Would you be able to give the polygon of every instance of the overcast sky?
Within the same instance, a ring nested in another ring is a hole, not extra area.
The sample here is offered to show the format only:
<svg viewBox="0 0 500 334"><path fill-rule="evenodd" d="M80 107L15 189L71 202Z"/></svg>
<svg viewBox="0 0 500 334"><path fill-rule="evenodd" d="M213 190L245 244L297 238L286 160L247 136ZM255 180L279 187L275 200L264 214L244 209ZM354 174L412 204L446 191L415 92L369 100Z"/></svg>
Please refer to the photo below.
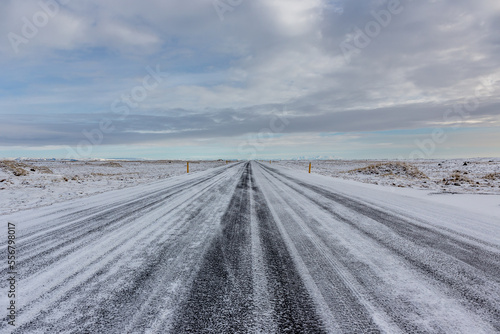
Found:
<svg viewBox="0 0 500 334"><path fill-rule="evenodd" d="M377 158L436 158L500 156L500 2L496 0L338 0L90 0L84 1L52 0L5 0L0 2L0 157L111 158L121 157L198 159L207 158L292 158L296 157Z"/></svg>

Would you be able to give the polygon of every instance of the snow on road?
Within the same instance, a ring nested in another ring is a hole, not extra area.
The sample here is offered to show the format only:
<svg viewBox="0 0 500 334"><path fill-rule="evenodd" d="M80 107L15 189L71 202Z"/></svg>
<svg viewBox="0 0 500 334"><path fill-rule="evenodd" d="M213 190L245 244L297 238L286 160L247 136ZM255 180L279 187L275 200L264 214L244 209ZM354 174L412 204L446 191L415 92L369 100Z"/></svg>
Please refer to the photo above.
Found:
<svg viewBox="0 0 500 334"><path fill-rule="evenodd" d="M326 333L500 333L500 224L498 218L428 200L379 190L327 177L252 162L232 164L189 175L174 177L152 184L119 190L0 217L4 241L8 223L16 224L18 284L16 328L9 326L5 317L0 325L1 333L199 333L281 332ZM7 310L7 269L1 269L1 310ZM7 244L3 242L0 251L5 255Z"/></svg>

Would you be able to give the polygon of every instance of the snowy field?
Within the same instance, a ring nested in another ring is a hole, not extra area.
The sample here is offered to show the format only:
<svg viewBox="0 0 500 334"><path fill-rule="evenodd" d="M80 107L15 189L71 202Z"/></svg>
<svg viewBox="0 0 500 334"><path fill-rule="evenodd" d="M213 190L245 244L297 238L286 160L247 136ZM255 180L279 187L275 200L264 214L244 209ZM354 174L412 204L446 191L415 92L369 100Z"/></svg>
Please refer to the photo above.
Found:
<svg viewBox="0 0 500 334"><path fill-rule="evenodd" d="M7 293L0 294L0 308L4 310L15 300L15 329L8 324L5 310L0 327L0 333L281 333L499 333L500 326L500 214L491 207L478 210L478 205L493 205L499 195L428 195L430 191L370 184L313 174L283 166L305 166L301 163L240 162L221 166L194 173L162 178L153 182L0 216L3 240L7 240L7 225L15 234L15 262L16 298L8 300ZM0 290L8 292L7 266L0 268ZM456 204L464 196L472 206ZM62 180L61 184L81 185L76 181ZM101 170L125 168L116 166L100 166ZM0 252L6 253L8 245L0 243ZM167 174L165 164L157 168ZM444 203L443 198L453 199L452 203ZM483 203L485 198L494 199L488 204Z"/></svg>
<svg viewBox="0 0 500 334"><path fill-rule="evenodd" d="M177 175L186 174L186 161L63 161L41 160L0 161L0 214L18 211L24 209L43 206L80 197L84 197L103 192L153 182ZM194 173L219 166L223 166L226 162L216 161L192 161L190 165L190 172Z"/></svg>
<svg viewBox="0 0 500 334"><path fill-rule="evenodd" d="M500 158L481 158L476 159L430 160L397 161L385 160L338 160L312 161L312 173L368 183L404 188L423 189L441 193L476 194L500 194ZM309 161L273 161L272 164L302 171L308 171Z"/></svg>
<svg viewBox="0 0 500 334"><path fill-rule="evenodd" d="M27 160L2 160L0 164L0 215L26 209L43 206L113 190L155 182L174 176L186 174L186 162L173 160L147 161L121 161L117 160L97 161ZM433 195L456 194L500 195L500 159L484 158L479 159L394 161L384 160L324 160L312 161L312 173L391 188L401 188L391 190L412 189L428 190L417 194L429 194ZM304 172L308 171L309 161L273 161L272 166L291 169ZM191 161L189 172L193 173L224 165L226 161ZM478 204L478 208L484 208L481 204L497 201L497 197L473 196L472 202ZM466 195L445 200L453 204L471 203ZM435 196L438 201L443 196Z"/></svg>

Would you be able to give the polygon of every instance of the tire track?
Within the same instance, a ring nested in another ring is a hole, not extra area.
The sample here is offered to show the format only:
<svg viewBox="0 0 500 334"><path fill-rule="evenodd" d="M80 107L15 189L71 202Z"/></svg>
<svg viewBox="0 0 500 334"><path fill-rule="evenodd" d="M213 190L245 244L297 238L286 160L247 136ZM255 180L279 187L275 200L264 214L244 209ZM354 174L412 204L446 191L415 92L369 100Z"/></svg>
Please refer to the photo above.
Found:
<svg viewBox="0 0 500 334"><path fill-rule="evenodd" d="M321 292L330 306L335 318L335 305L344 303L354 297L354 302L345 304L346 313L337 320L343 327L346 333L354 332L355 322L361 328L375 332L382 330L389 333L408 332L416 333L425 332L458 332L456 328L467 328L467 323L456 326L460 319L450 322L443 319L453 318L453 314L447 313L446 305L459 309L462 314L469 314L468 310L457 306L453 300L441 295L441 291L424 284L426 277L415 278L414 286L419 284L420 296L426 296L428 302L424 302L425 308L418 312L429 315L427 309L433 307L442 314L443 321L430 326L412 315L418 310L415 306L422 303L409 288L399 284L397 278L419 275L399 261L399 257L380 248L380 244L364 236L344 222L338 220L328 211L307 210L318 205L314 201L282 183L271 174L264 172L265 183L271 187L267 192L274 194L274 207L280 209L282 218L288 222L287 227L297 240L296 244L306 244L302 251L303 257L307 263ZM353 321L352 314L356 314L356 304L359 310L359 304L364 305L370 316L378 326L373 326L367 321L355 315ZM395 270L394 275L385 275L386 269L375 266L380 258L384 258L384 267L388 267L387 263L391 263L390 270ZM479 332L478 328L470 329L462 333ZM439 307L431 300L441 298ZM346 286L344 293L337 287ZM348 313L349 308L354 312ZM380 254L375 257L371 254Z"/></svg>
<svg viewBox="0 0 500 334"><path fill-rule="evenodd" d="M173 329L173 333L247 333L257 327L253 317L261 318L258 312L261 301L255 301L254 275L258 273L252 273L252 247L256 242L252 238L251 218L252 208L251 203L255 203L256 224L263 263L261 268L266 272L257 274L264 276L270 297L268 302L272 309L272 315L267 314L262 316L272 318L277 332L318 333L325 332L323 324L316 312L316 307L305 286L274 219L260 190L253 181L251 164L247 163L227 210L221 221L221 231L212 242L206 254L202 265L193 283L189 297L178 316L178 321Z"/></svg>
<svg viewBox="0 0 500 334"><path fill-rule="evenodd" d="M128 225L134 223L138 218L156 210L162 206L164 202L177 196L186 196L185 192L191 187L195 185L204 185L198 191L202 192L220 181L223 177L216 178L204 178L196 182L189 182L167 190L163 190L154 196L148 196L146 199L140 198L122 205L117 206L113 209L109 209L102 213L87 218L81 219L71 225L58 229L29 242L20 242L18 245L19 248L30 250L18 260L18 265L27 269L23 273L20 277L22 279L24 275L28 275L50 265L88 245L89 242L93 242L105 235L124 228Z"/></svg>
<svg viewBox="0 0 500 334"><path fill-rule="evenodd" d="M56 264L72 273L60 283L33 302L34 309L29 311L30 305L24 305L24 309L37 316L17 329L19 333L45 328L45 332L52 332L56 330L68 332L68 328L76 328L74 332L93 332L124 333L117 328L123 328L134 314L141 313L140 309L144 308L144 319L146 324L151 323L157 319L150 315L160 312L163 308L151 308L145 298L154 294L172 284L175 280L170 271L177 277L191 275L191 270L185 271L186 263L192 263L203 249L203 243L213 226L213 221L219 214L218 203L223 203L234 182L231 176L223 175L211 179L207 187L195 189L199 193L184 191L171 205L151 211L144 212L142 216L134 221L143 221L146 225L129 224L113 230L107 230L100 238L83 246L84 254L75 256L84 259L89 250L108 250L86 266L77 265L78 271L71 272L75 257L70 261L62 259L44 267L44 271L57 275L52 267ZM67 317L60 317L56 325L50 323L51 313L57 310L63 314L73 310ZM19 314L20 319L27 320L31 317L22 308ZM118 243L116 237L124 239L125 243ZM183 263L176 263L176 257L182 258ZM131 267L127 264L132 262L140 265ZM170 278L172 282L164 282L166 277ZM193 245L193 241L200 242L197 246ZM181 271L175 272L173 267ZM168 259L174 259L174 264ZM31 279L37 280L33 275Z"/></svg>
<svg viewBox="0 0 500 334"><path fill-rule="evenodd" d="M256 204L253 196L250 196L251 223L250 221L251 228L253 283L253 294L254 308L253 317L255 320L253 332L256 333L277 333L277 328L273 320L273 307L269 298L269 284L267 280L263 253L261 241L261 235L258 224L256 220ZM250 179L252 191L256 190L255 189L253 177Z"/></svg>
<svg viewBox="0 0 500 334"><path fill-rule="evenodd" d="M250 174L250 165L246 163L245 170L241 176L227 209L221 220L220 232L216 235L205 254L201 267L193 283L191 290L173 329L174 333L240 333L247 332L252 326L251 310L253 290L252 281L250 221L250 194L249 190Z"/></svg>
<svg viewBox="0 0 500 334"><path fill-rule="evenodd" d="M328 327L330 332L341 333L380 333L379 328L372 319L372 313L366 309L366 299L360 297L360 293L347 276L345 272L339 269L339 264L332 258L331 254L326 254L324 247L319 240L312 237L313 233L308 221L303 221L298 217L294 217L289 214L300 207L299 203L288 204L284 199L284 190L287 196L294 193L274 184L263 175L258 179L265 184L265 193L275 220L281 220L280 226L284 231L280 233L289 235L288 247L295 247L295 260L301 259L302 265L306 267L307 272L302 279L315 282L311 294L315 295L315 301L322 309L323 319L330 322ZM331 238L328 243L332 242Z"/></svg>
<svg viewBox="0 0 500 334"><path fill-rule="evenodd" d="M299 180L295 180L274 169L266 166L261 166L265 169L284 178L300 187L314 191L318 194L358 213L368 217L386 226L402 237L413 241L421 246L434 248L439 250L458 259L463 262L484 272L500 282L500 254L486 250L483 248L441 232L429 227L418 225L401 217L396 216L388 212L372 207L352 198L337 193L333 193L314 185L308 184Z"/></svg>
<svg viewBox="0 0 500 334"><path fill-rule="evenodd" d="M168 189L159 190L146 196L134 199L118 205L108 205L101 212L91 209L83 210L57 218L60 222L57 227L49 232L45 231L40 237L33 238L32 235L40 231L28 232L24 233L25 241L22 246L30 249L30 254L38 248L44 247L47 242L53 244L54 239L65 239L67 235L75 236L76 233L86 233L96 225L99 227L103 227L102 221L108 225L130 215L139 211L144 211L149 208L153 208L167 199L191 188L209 182L209 185L219 180L213 179L215 175L209 175L199 180L190 180L174 186ZM71 224L64 224L67 220ZM82 237L77 235L76 238Z"/></svg>
<svg viewBox="0 0 500 334"><path fill-rule="evenodd" d="M270 289L271 299L274 310L274 316L278 332L319 333L325 332L324 325L317 313L316 306L305 285L285 241L277 223L274 219L265 197L253 179L253 193L256 206L256 219L258 223L264 260L265 261L267 281Z"/></svg>
<svg viewBox="0 0 500 334"><path fill-rule="evenodd" d="M360 202L347 197L292 178L272 168L261 165L268 173L317 205L337 219L353 228L357 232L373 240L393 252L398 258L403 259L410 265L421 272L428 278L443 286L442 289L451 289L450 293L472 311L492 324L496 330L500 332L500 308L498 259L499 254L487 250L426 227L417 225L409 221L372 207L367 206ZM353 219L353 217L365 217L381 225L375 225L362 219ZM478 264L471 261L471 256L475 259L480 259Z"/></svg>

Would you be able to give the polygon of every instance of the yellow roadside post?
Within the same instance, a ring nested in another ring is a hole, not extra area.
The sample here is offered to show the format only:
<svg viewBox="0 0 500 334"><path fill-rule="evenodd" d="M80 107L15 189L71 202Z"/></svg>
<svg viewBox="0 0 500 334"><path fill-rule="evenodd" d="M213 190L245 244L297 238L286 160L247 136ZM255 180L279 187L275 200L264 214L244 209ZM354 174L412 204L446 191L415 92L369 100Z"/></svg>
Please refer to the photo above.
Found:
<svg viewBox="0 0 500 334"><path fill-rule="evenodd" d="M271 165L271 161L270 159L270 163Z"/></svg>
<svg viewBox="0 0 500 334"><path fill-rule="evenodd" d="M309 173L311 173L311 161L309 164Z"/></svg>
<svg viewBox="0 0 500 334"><path fill-rule="evenodd" d="M189 162L187 162L187 173L189 173Z"/></svg>

